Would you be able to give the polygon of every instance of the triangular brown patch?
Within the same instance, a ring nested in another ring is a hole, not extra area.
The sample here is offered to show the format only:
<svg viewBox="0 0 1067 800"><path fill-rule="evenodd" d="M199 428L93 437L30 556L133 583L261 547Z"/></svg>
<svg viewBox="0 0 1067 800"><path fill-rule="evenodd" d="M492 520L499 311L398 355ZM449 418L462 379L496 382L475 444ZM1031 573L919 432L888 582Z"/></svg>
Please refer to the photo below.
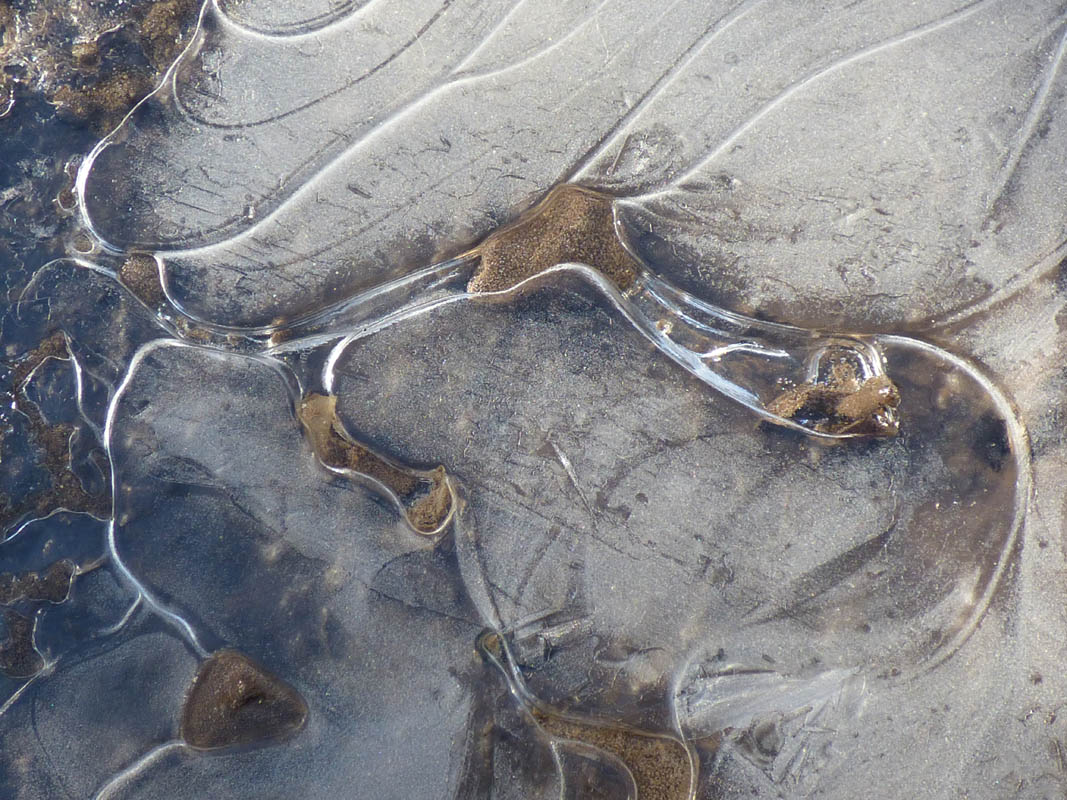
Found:
<svg viewBox="0 0 1067 800"><path fill-rule="evenodd" d="M552 189L542 201L514 222L491 233L476 249L480 259L479 268L468 284L467 291L475 294L505 291L558 264L573 262L585 264L599 271L619 288L624 290L632 284L642 267L625 247L616 229L612 196L572 184L561 184Z"/></svg>
<svg viewBox="0 0 1067 800"><path fill-rule="evenodd" d="M205 750L262 744L296 731L303 726L308 712L307 705L297 691L244 654L234 650L221 650L211 655L201 666L191 686L184 705L181 722L181 735L191 747Z"/></svg>

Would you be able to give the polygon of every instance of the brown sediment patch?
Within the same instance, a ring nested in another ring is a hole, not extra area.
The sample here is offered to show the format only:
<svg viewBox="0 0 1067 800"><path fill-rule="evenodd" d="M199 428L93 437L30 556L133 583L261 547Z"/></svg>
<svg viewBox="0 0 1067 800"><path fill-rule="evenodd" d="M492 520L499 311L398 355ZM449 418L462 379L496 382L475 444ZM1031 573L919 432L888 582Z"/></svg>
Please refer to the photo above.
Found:
<svg viewBox="0 0 1067 800"><path fill-rule="evenodd" d="M102 133L113 128L133 105L150 92L190 38L202 0L160 0L138 3L102 3L97 0L71 0L67 2L12 2L0 0L0 63L11 67L0 72L0 113L17 85L42 96L63 110L64 115L87 121L89 127Z"/></svg>
<svg viewBox="0 0 1067 800"><path fill-rule="evenodd" d="M133 294L150 308L156 308L164 300L164 292L160 282L157 261L148 253L134 253L127 258L119 269L118 276L121 281Z"/></svg>
<svg viewBox="0 0 1067 800"><path fill-rule="evenodd" d="M642 800L689 800L692 780L692 769L689 755L681 743L673 738L645 733L619 727L595 724L571 719L555 715L542 709L535 709L531 712L538 724L551 736L585 743L615 755L628 767L635 781L638 797Z"/></svg>
<svg viewBox="0 0 1067 800"><path fill-rule="evenodd" d="M53 102L74 116L87 118L92 117L112 122L118 115L127 111L139 100L150 92L153 87L153 76L139 71L127 70L117 72L90 86L76 88L70 85L63 85L57 89L53 96Z"/></svg>
<svg viewBox="0 0 1067 800"><path fill-rule="evenodd" d="M211 332L182 316L179 316L174 322L175 327L179 335L184 338L191 341L204 344L210 343L216 338Z"/></svg>
<svg viewBox="0 0 1067 800"><path fill-rule="evenodd" d="M0 605L11 605L23 599L33 602L46 602L56 604L63 602L68 596L75 569L73 562L63 559L52 564L41 574L34 572L16 574L8 572L0 573Z"/></svg>
<svg viewBox="0 0 1067 800"><path fill-rule="evenodd" d="M0 643L0 673L15 678L25 678L33 676L44 667L44 660L34 643L35 614L33 610L23 614L10 607L20 603L24 609L27 603L34 609L44 603L59 604L67 599L76 567L73 562L64 559L52 563L43 573L31 572L16 574L8 572L0 573L0 604L7 635Z"/></svg>
<svg viewBox="0 0 1067 800"><path fill-rule="evenodd" d="M182 738L192 747L203 750L264 744L295 732L304 726L308 712L307 704L295 689L244 654L235 650L222 650L211 655L201 666L190 688L182 710L180 730Z"/></svg>
<svg viewBox="0 0 1067 800"><path fill-rule="evenodd" d="M272 330L268 342L271 347L275 347L293 339L295 335L295 328L287 324L287 320L281 317L277 317L271 323Z"/></svg>
<svg viewBox="0 0 1067 800"><path fill-rule="evenodd" d="M13 10L7 0L0 0L0 63L6 64L10 62L15 45L16 22ZM0 114L6 111L14 90L12 79L5 70L0 70Z"/></svg>
<svg viewBox="0 0 1067 800"><path fill-rule="evenodd" d="M297 410L297 415L316 455L323 464L329 467L351 470L372 478L389 488L407 504L406 515L411 525L418 531L427 532L436 530L452 509L452 494L444 467L439 465L430 475L428 480L412 470L396 465L355 440L348 434L336 413L337 396L312 393L304 397ZM429 492L424 494L419 491L429 481Z"/></svg>
<svg viewBox="0 0 1067 800"><path fill-rule="evenodd" d="M44 665L44 660L33 644L34 620L32 616L26 616L6 608L2 613L7 632L7 638L0 645L0 673L15 678L28 678L40 671Z"/></svg>
<svg viewBox="0 0 1067 800"><path fill-rule="evenodd" d="M834 365L827 381L806 383L787 388L765 407L768 411L784 418L810 423L817 432L887 437L897 436L899 429L894 410L900 405L900 392L888 376L879 375L860 382L853 365L843 362Z"/></svg>
<svg viewBox="0 0 1067 800"><path fill-rule="evenodd" d="M311 393L304 398L298 411L298 417L308 435L315 453L326 466L351 470L374 478L401 496L413 493L417 484L417 479L393 465L369 449L349 437L337 416L336 409L337 396Z"/></svg>
<svg viewBox="0 0 1067 800"><path fill-rule="evenodd" d="M553 188L542 201L514 222L490 234L475 250L480 257L480 266L466 288L471 293L482 293L504 291L558 264L572 262L582 263L598 270L621 289L630 287L641 267L626 249L616 232L613 209L613 198L609 195L571 184L564 184Z"/></svg>
<svg viewBox="0 0 1067 800"><path fill-rule="evenodd" d="M69 356L65 338L61 331L55 331L44 339L16 365L13 371L13 384L16 390L21 390L30 374L41 363L48 358L52 357L64 359Z"/></svg>
<svg viewBox="0 0 1067 800"><path fill-rule="evenodd" d="M695 782L694 767L689 753L681 742L675 738L593 720L565 716L543 705L531 703L528 707L532 717L547 734L555 738L571 740L592 746L614 755L626 765L634 779L639 800L688 800ZM479 636L476 647L502 670L510 682L514 680L507 665L509 657L499 633L487 630Z"/></svg>
<svg viewBox="0 0 1067 800"><path fill-rule="evenodd" d="M110 514L111 506L109 493L89 494L71 468L69 442L75 431L74 427L66 423L48 424L38 407L24 398L25 383L33 371L48 358L66 359L70 357L63 332L57 331L47 337L18 363L13 370L12 393L15 406L27 417L31 437L41 452L40 464L49 474L52 485L16 502L0 496L0 529L29 513L37 517L42 517L60 508L75 512L85 512L103 519Z"/></svg>
<svg viewBox="0 0 1067 800"><path fill-rule="evenodd" d="M169 66L184 45L183 32L200 8L200 0L162 0L151 5L139 25L140 41L144 54L155 68L161 72Z"/></svg>
<svg viewBox="0 0 1067 800"><path fill-rule="evenodd" d="M99 44L95 41L87 41L83 42L76 42L71 49L71 54L76 68L86 70L90 70L98 68L101 62L101 54Z"/></svg>
<svg viewBox="0 0 1067 800"><path fill-rule="evenodd" d="M0 54L6 54L11 48L14 42L14 14L8 0L0 0Z"/></svg>
<svg viewBox="0 0 1067 800"><path fill-rule="evenodd" d="M408 512L409 521L418 531L431 531L436 529L447 516L451 510L452 504L452 494L448 485L446 472L443 466L438 466L432 473L430 490L412 505Z"/></svg>

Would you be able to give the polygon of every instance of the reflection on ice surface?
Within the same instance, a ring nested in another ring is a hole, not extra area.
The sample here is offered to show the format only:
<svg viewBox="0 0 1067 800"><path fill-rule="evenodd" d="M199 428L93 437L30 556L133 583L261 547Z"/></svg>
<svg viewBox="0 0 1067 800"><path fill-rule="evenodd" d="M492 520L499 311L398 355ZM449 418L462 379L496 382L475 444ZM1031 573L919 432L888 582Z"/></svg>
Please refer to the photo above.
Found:
<svg viewBox="0 0 1067 800"><path fill-rule="evenodd" d="M674 798L856 796L995 797L1009 774L1019 796L1039 797L1064 779L1033 742L1058 739L1053 708L1064 689L1045 609L1065 588L1044 557L1058 558L1062 508L1033 513L1031 485L1056 487L1067 462L1061 435L1044 416L1062 401L1062 209L1046 200L1062 162L1062 10L1049 3L845 3L801 9L779 2L505 2L295 4L272 0L207 3L194 38L159 88L82 162L76 190L88 247L41 268L4 319L19 415L11 433L45 455L9 470L0 597L0 785L14 797ZM1021 707L1045 728L1002 733Z"/></svg>

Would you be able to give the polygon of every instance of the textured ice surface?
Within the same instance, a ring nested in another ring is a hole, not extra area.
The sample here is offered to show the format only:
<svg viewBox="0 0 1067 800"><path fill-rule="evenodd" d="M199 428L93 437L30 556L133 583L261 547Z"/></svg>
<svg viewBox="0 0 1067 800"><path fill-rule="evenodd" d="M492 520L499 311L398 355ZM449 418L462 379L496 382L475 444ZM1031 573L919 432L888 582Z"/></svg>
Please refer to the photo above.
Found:
<svg viewBox="0 0 1067 800"><path fill-rule="evenodd" d="M195 37L157 90L85 158L78 176L80 255L42 266L2 323L21 409L8 434L48 454L44 466L15 462L2 478L5 496L36 498L11 514L0 551L0 797L303 797L687 800L742 797L1053 798L1067 792L1063 601L1067 283L1061 276L1065 10L1055 2L601 2L462 0L422 3L221 0L205 5ZM611 193L600 227L557 217L499 262L548 252L561 262L521 285L472 280L491 258L475 245L567 181ZM826 385L854 372L900 395L869 413L893 424L846 439L834 413L780 401ZM409 524L416 491L402 476L449 489L439 526ZM317 403L337 412L317 434L306 413ZM595 263L609 243L626 270ZM383 462L346 457L344 447L362 447ZM578 248L563 234L599 240Z"/></svg>
<svg viewBox="0 0 1067 800"><path fill-rule="evenodd" d="M680 253L674 268L694 287L791 319L882 328L940 317L998 294L998 290L1058 261L1063 211L1047 199L1065 164L1057 78L1063 44L1062 11L1056 3L959 2L823 4L681 0L649 10L631 2L461 2L441 4L368 3L324 24L319 14L294 27L293 8L273 12L274 3L235 3L233 17L208 6L199 36L165 83L102 147L84 169L84 213L101 237L115 246L161 249L170 293L192 314L224 324L264 323L314 308L436 257L488 232L564 178L584 180L624 196L626 216L647 235L646 249ZM275 14L286 34L265 31L257 19Z"/></svg>

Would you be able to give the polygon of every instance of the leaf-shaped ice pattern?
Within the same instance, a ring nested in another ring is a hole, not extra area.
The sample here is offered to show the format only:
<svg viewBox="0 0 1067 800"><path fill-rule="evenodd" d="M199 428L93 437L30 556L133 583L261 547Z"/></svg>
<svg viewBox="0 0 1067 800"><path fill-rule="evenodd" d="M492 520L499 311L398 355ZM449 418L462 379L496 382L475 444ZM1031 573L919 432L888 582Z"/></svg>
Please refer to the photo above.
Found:
<svg viewBox="0 0 1067 800"><path fill-rule="evenodd" d="M356 483L332 476L318 465L295 417L296 389L279 363L171 342L155 342L138 351L112 407L108 442L116 473L115 551L123 566L199 653L235 647L294 688L308 705L306 725L281 746L193 756L179 742L166 751L152 750L103 787L103 797L203 797L225 784L228 796L344 796L355 787L361 797L467 797L463 786L486 779L482 754L494 703L510 705L510 698L492 669L480 661L473 644L483 623L466 596L449 539L422 537L406 526L393 507ZM539 773L523 784L525 797L550 797L554 774ZM528 767L537 766L536 735L527 734ZM215 735L194 720L196 742L213 742Z"/></svg>
<svg viewBox="0 0 1067 800"><path fill-rule="evenodd" d="M895 336L881 338L890 371L909 400L898 439L823 448L785 433L758 431L742 408L708 395L697 381L650 358L649 348L609 304L545 290L509 308L455 303L344 342L330 363L340 416L351 433L413 463L446 463L467 490L467 506L456 523L461 563L470 593L484 616L511 635L515 661L529 668L529 691L547 703L656 731L676 730L668 689L692 649L710 647L738 669L774 668L785 676L860 669L871 678L914 672L951 654L973 630L1008 562L1027 494L1027 447L1005 401L973 367L935 348Z"/></svg>
<svg viewBox="0 0 1067 800"><path fill-rule="evenodd" d="M1042 202L1063 170L1062 75L1065 23L1059 3L940 0L926 3L842 2L804 6L771 0L678 1L655 8L627 0L556 3L459 0L445 4L345 4L328 23L313 8L300 23L287 3L249 3L248 25L239 24L245 4L207 5L198 35L161 87L83 165L79 182L84 217L111 246L160 251L171 297L194 316L229 325L260 325L315 309L455 251L511 217L564 177L607 188L623 197L623 216L644 234L638 245L660 271L742 310L758 309L786 319L883 329L944 316L998 296L1034 269L1055 266L1061 255L1063 215L1057 204ZM260 31L278 5L279 33Z"/></svg>
<svg viewBox="0 0 1067 800"><path fill-rule="evenodd" d="M916 681L871 681L853 673L830 670L800 680L776 672L770 663L750 672L734 671L714 652L701 653L688 664L679 700L679 723L689 736L699 737L723 722L722 711L739 726L722 735L694 742L702 756L700 797L851 797L869 794L887 797L951 797L966 793L976 797L999 797L997 781L1005 763L1016 762L1029 787L1020 797L1051 797L1059 780L1040 776L1009 752L1022 743L1011 736L1005 707L1014 707L1022 693L1005 685L1004 672L1019 669L1027 657L1004 643L1002 623L1015 611L1006 613L999 622L981 627L965 650ZM991 758L1003 760L990 770L980 763Z"/></svg>

